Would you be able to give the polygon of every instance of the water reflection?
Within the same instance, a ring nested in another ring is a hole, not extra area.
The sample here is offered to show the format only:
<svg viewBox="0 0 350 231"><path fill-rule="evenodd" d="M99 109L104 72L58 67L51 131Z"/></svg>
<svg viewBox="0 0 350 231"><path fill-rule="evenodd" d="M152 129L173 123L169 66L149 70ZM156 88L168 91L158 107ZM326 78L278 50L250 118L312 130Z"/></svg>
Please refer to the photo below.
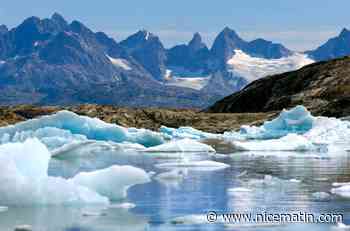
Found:
<svg viewBox="0 0 350 231"><path fill-rule="evenodd" d="M34 230L53 231L71 231L148 230L164 231L173 230L240 230L244 227L226 226L219 224L175 224L171 222L174 218L198 214L204 214L209 211L228 212L249 212L256 213L264 211L271 213L281 213L301 211L315 214L335 212L344 213L345 223L350 223L350 200L331 195L330 199L326 200L315 199L315 195L322 193L329 193L333 182L350 182L350 163L349 154L320 156L312 153L272 153L237 153L230 155L220 156L196 155L190 158L197 160L208 159L229 164L231 168L202 171L197 171L190 166L179 169L162 169L154 167L160 163L177 162L181 163L182 159L172 160L157 158L156 154L142 154L135 152L126 152L106 144L88 144L84 147L75 147L73 151L67 151L64 158L55 159L51 161L49 171L50 175L69 177L73 176L80 171L90 171L107 167L116 164L124 164L133 165L155 173L151 183L136 186L129 189L127 201L137 206L128 211L119 207L109 208L83 207L11 208L7 211L0 213L0 231L12 231L16 225L33 224ZM263 227L257 226L245 227L244 230L334 230L334 225L316 224L299 224L293 225ZM85 153L71 158L70 154ZM236 188L244 188L249 190L229 190ZM86 156L86 147L90 150ZM103 216L98 215L102 211Z"/></svg>

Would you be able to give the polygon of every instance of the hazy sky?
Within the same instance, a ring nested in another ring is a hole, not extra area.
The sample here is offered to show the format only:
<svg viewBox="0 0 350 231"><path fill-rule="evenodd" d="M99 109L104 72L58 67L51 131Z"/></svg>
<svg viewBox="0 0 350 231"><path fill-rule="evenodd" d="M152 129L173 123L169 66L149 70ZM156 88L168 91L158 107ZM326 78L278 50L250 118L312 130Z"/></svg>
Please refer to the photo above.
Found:
<svg viewBox="0 0 350 231"><path fill-rule="evenodd" d="M25 18L31 16L48 17L54 12L59 12L69 21L76 19L82 22L94 30L104 31L118 40L122 39L140 29L144 28L158 35L167 47L177 43L183 43L188 41L194 32L200 32L207 43L211 44L216 34L226 26L236 30L242 37L248 40L260 37L277 42L280 42L292 49L300 50L313 49L330 37L339 33L342 28L350 26L350 0L246 0L242 1L236 0L172 0L98 0L58 0L54 1L42 0L2 0L0 6L0 23L12 27L16 26Z"/></svg>

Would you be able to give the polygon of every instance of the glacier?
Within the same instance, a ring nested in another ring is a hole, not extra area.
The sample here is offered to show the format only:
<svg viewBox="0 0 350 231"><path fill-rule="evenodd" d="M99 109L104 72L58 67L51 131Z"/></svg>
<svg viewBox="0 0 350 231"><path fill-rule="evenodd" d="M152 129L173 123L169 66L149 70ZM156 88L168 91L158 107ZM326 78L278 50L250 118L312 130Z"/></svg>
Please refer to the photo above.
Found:
<svg viewBox="0 0 350 231"><path fill-rule="evenodd" d="M35 138L29 139L22 143L9 143L0 145L0 167L2 170L0 177L0 204L5 206L22 205L55 205L62 204L66 205L87 204L109 204L110 200L123 199L126 195L126 191L130 186L149 182L149 177L145 171L131 166L113 166L108 169L99 170L89 173L81 173L71 179L66 179L59 177L48 176L48 168L51 154L44 144Z"/></svg>
<svg viewBox="0 0 350 231"><path fill-rule="evenodd" d="M306 55L298 53L295 53L290 56L277 59L266 59L257 57L253 57L247 54L241 50L236 49L234 54L231 59L227 60L227 65L230 71L235 74L242 77L250 82L261 78L270 75L278 74L290 71L296 70L304 66L315 62Z"/></svg>

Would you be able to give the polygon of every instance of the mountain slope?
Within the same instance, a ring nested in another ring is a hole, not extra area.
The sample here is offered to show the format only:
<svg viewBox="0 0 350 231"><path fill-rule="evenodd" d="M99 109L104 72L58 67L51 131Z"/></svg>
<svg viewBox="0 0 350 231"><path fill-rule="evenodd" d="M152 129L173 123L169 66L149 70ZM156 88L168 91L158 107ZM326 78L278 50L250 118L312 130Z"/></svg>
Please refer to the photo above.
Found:
<svg viewBox="0 0 350 231"><path fill-rule="evenodd" d="M113 104L135 106L198 107L203 107L208 101L208 96L204 96L195 90L165 86L157 81L129 52L102 32L95 33L78 21L74 21L69 24L58 14L54 14L50 19L41 19L34 17L27 19L19 26L10 30L3 28L0 38L0 104L21 104L25 103L36 104L69 104L86 103Z"/></svg>
<svg viewBox="0 0 350 231"><path fill-rule="evenodd" d="M271 76L254 81L242 90L227 97L219 101L208 109L209 112L232 112L236 113L247 112L262 112L280 110L301 104L307 107L316 114L341 117L349 115L350 111L350 57L346 57L326 62L316 63L305 67L297 71Z"/></svg>
<svg viewBox="0 0 350 231"><path fill-rule="evenodd" d="M158 37L147 31L143 30L132 35L125 40L120 42L120 45L126 49L147 71L149 71L152 76L157 80L163 80L166 72L165 63L167 58L166 51Z"/></svg>
<svg viewBox="0 0 350 231"><path fill-rule="evenodd" d="M336 37L332 38L329 40L324 44L318 48L312 51L307 52L308 55L317 61L324 61L345 56L350 55L350 31L344 28L340 34Z"/></svg>

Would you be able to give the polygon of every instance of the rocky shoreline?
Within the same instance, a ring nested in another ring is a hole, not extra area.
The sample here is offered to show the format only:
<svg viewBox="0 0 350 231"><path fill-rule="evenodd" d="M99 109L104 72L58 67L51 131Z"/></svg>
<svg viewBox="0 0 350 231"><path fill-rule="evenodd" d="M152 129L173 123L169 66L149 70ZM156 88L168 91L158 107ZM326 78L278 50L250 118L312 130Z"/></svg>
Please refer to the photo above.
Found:
<svg viewBox="0 0 350 231"><path fill-rule="evenodd" d="M260 124L266 120L273 118L276 114L275 112L259 113L208 113L195 110L185 109L170 109L148 108L125 108L113 106L94 105L88 104L89 105L67 106L33 106L29 105L9 106L4 106L0 107L0 126L4 126L12 124L45 115L51 114L61 110L68 110L76 113L80 115L85 115L91 117L96 117L106 122L128 127L144 128L156 131L163 125L176 128L183 126L188 126L208 132L215 133L222 133L226 131L236 130L242 125Z"/></svg>

